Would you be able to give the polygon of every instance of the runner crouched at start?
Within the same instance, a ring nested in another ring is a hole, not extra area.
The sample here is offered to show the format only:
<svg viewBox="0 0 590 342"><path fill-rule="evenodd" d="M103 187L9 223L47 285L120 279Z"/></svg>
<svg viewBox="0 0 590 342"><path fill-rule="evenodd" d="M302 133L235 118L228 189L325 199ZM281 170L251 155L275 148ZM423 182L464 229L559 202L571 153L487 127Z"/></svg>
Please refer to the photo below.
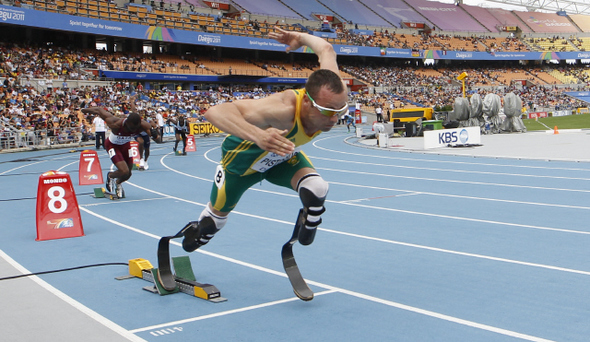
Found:
<svg viewBox="0 0 590 342"><path fill-rule="evenodd" d="M83 108L82 113L100 116L111 130L111 135L105 140L105 148L112 162L117 167L115 171L107 173L105 187L108 192L114 192L120 198L124 198L124 192L121 184L130 178L133 165L133 157L130 152L131 148L130 142L134 140L143 130L149 135L151 126L136 113L132 112L125 118L121 118L117 117L105 109L99 107Z"/></svg>

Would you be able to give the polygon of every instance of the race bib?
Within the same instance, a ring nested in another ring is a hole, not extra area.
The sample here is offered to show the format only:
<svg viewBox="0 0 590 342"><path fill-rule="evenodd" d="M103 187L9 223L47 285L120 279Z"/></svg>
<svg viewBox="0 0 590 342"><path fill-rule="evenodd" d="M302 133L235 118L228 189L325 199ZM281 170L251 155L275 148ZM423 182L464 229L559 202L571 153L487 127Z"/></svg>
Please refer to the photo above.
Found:
<svg viewBox="0 0 590 342"><path fill-rule="evenodd" d="M216 169L215 174L214 180L215 184L220 190L225 181L225 174L222 165L218 165Z"/></svg>
<svg viewBox="0 0 590 342"><path fill-rule="evenodd" d="M133 140L135 140L135 137L133 136L122 136L116 135L112 133L109 137L110 142L116 145L124 145L124 144Z"/></svg>
<svg viewBox="0 0 590 342"><path fill-rule="evenodd" d="M270 152L264 156L254 164L253 164L251 168L256 171L261 172L265 172L274 166L291 158L299 153L300 148L296 148L293 152L284 156L281 156L277 154Z"/></svg>

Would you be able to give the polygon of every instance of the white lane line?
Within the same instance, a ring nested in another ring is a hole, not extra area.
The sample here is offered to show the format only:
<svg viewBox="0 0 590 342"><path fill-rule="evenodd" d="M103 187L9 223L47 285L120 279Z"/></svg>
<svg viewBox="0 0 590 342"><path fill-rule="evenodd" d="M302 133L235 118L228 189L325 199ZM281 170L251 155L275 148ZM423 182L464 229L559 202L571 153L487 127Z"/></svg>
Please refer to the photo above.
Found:
<svg viewBox="0 0 590 342"><path fill-rule="evenodd" d="M1 173L0 174L1 175L3 175L19 169L22 168L37 164L42 163L47 161L38 161L36 162L35 162L19 166L5 171Z"/></svg>
<svg viewBox="0 0 590 342"><path fill-rule="evenodd" d="M342 289L334 288L340 292L359 298L378 303L404 310L448 321L454 323L471 327L492 332L499 334L522 339L524 340L538 342L550 342L553 340L550 340L534 336L520 333L513 331L492 326L462 319L455 317L442 314L428 310L418 308L380 298Z"/></svg>
<svg viewBox="0 0 590 342"><path fill-rule="evenodd" d="M355 206L372 209L380 211L382 210L402 213L416 215L435 217L456 220L508 226L551 231L586 235L590 235L590 232L584 231L538 226L498 221L471 218L454 216L430 213L390 208L364 205L356 203L348 203L348 201L342 201L326 200L326 202L347 205ZM160 161L162 165L172 171L186 176L192 178L212 182L210 179L195 176L173 169L164 163L164 155ZM296 197L299 195L259 189L251 188L247 191L256 191L274 194L281 196ZM147 191L163 196L170 196L165 194L130 183L132 185ZM555 205L550 205L552 206L579 209L588 209L588 207L582 207ZM173 198L190 203L197 203L176 197ZM535 205L538 203L524 202L516 202L518 203L531 204ZM242 213L239 214L257 217L257 216ZM493 201L503 201L505 200L487 199ZM351 185L347 183L338 183L336 184ZM447 195L454 198L457 195ZM206 152L205 155L217 147ZM354 186L366 187L368 186L355 185ZM199 205L204 206L205 204L198 203ZM431 193L435 195L440 195L442 194ZM471 198L473 197L463 196L466 198ZM511 201L505 201L509 203L514 203Z"/></svg>
<svg viewBox="0 0 590 342"><path fill-rule="evenodd" d="M299 301L300 299L296 297L293 297L285 299L259 304L250 306L231 310L224 311L206 315L198 316L190 318L149 326L132 330L129 332L136 333L151 330L160 329L165 328L170 326L179 325L202 320L224 316L259 309L290 302ZM334 290L328 290L313 294L315 297L323 295L338 292Z"/></svg>
<svg viewBox="0 0 590 342"><path fill-rule="evenodd" d="M505 187L518 188L547 190L573 192L590 193L590 190L578 189L554 188L543 186L532 186L503 183L494 183L463 180L457 180L443 179L407 176L402 176L389 174L357 171L351 171L339 169L325 168L316 167L316 170L322 170L335 172L370 176L375 177L385 177L392 178L409 179L425 181L440 182L478 185L498 187Z"/></svg>
<svg viewBox="0 0 590 342"><path fill-rule="evenodd" d="M551 167L504 164L482 163L472 160L468 162L442 160L394 157L382 154L376 155L367 154L370 150L363 154L357 153L353 153L349 151L340 151L319 146L318 143L324 140L335 138L334 136L330 137L320 138L313 141L312 144L317 149L329 152L363 157L393 160L399 160L423 163L427 162L436 163L448 164L471 165L475 165L497 167L507 167L531 169L556 170L579 171L589 172L590 169L574 168ZM462 158L469 157L471 156L459 155L446 155L446 157L457 157ZM482 159L492 159L495 157L479 157ZM574 163L574 161L568 161L566 160L562 162ZM531 161L538 161L536 158ZM406 154L406 151L402 152Z"/></svg>
<svg viewBox="0 0 590 342"><path fill-rule="evenodd" d="M477 200L499 202L518 204L522 204L536 206L543 206L563 208L574 209L590 210L590 207L582 206L565 205L557 204L536 202L524 201L510 200L481 197L448 194L444 193L426 192L422 191L418 192L402 189L390 188L379 186L372 186L338 182L334 181L329 181L330 184L362 188L383 190L390 191L407 192L413 194L421 194L431 196L443 197L458 198L473 200ZM344 203L345 201L341 201Z"/></svg>
<svg viewBox="0 0 590 342"><path fill-rule="evenodd" d="M339 202L343 204L348 204L365 201L375 200L389 198L405 197L409 196L413 196L422 194L424 193L418 192L412 192L414 193L409 193L393 195L379 196L375 197L371 197L356 199L341 201Z"/></svg>
<svg viewBox="0 0 590 342"><path fill-rule="evenodd" d="M474 200L478 200L502 202L508 203L523 204L541 206L556 207L572 209L579 209L590 210L590 207L580 206L565 205L546 203L521 201L498 199L481 197L458 195L430 192L423 192L425 191L417 192L412 190L378 187L332 181L328 181L328 183L346 186L374 189L395 191L408 192L416 194L423 194L435 196L457 198L462 198ZM212 182L211 179L196 176L176 170L168 166L164 162L162 157L161 161L162 165L172 171L192 178ZM286 196L292 196L292 195L283 193L253 188L248 189L250 190L277 194L283 194ZM207 160L213 163L218 164L216 161L208 157L208 153L220 147L216 147L207 151L204 156ZM406 177L409 179L422 179L415 177ZM482 183L485 185L495 185L488 183ZM508 184L503 184L503 186L513 186ZM347 201L343 201L341 202L333 202L336 203L343 203ZM544 190L548 188L540 188ZM293 195L294 197L298 197L299 196Z"/></svg>
<svg viewBox="0 0 590 342"><path fill-rule="evenodd" d="M446 215L422 212L374 206L375 205L365 205L357 203L348 203L345 201L340 202L336 201L325 201L327 202L359 207L381 211L388 211L409 214L433 217L442 218L453 220L465 221L498 225L524 228L542 230L577 234L590 235L590 231L584 231L567 229L546 227L524 224L513 223L507 222L461 217Z"/></svg>
<svg viewBox="0 0 590 342"><path fill-rule="evenodd" d="M305 279L308 284L324 288L332 291L336 291L359 298L386 305L408 311L448 321L454 323L492 332L508 336L520 338L526 340L539 342L550 341L545 339L508 330L462 319L432 311L423 309L361 293L355 291L347 290L322 283ZM197 252L254 269L283 277L287 277L285 273L276 271L268 268L238 260L215 253L204 251L199 249ZM160 239L157 235L149 233L108 218L84 208L80 208L84 211L94 216L133 231L153 238ZM181 242L171 241L173 245L181 246Z"/></svg>
<svg viewBox="0 0 590 342"><path fill-rule="evenodd" d="M477 254L473 253L463 252L416 244L380 238L373 237L323 228L317 228L320 230L336 234L348 236L363 239L381 242L391 244L415 248L450 254L489 260L519 265L539 268L577 274L590 276L590 272L579 270L555 266L541 264L521 261L510 259Z"/></svg>
<svg viewBox="0 0 590 342"><path fill-rule="evenodd" d="M314 156L310 156L311 159L316 160L323 160L351 164L371 165L371 167L384 167L405 169L418 170L441 172L450 172L455 174L460 173L471 175L474 174L479 174L497 176L523 177L530 178L541 178L558 179L575 180L590 181L590 178L585 178L561 176L538 175L521 173L509 173L485 171L464 170L458 169L449 169L433 168L410 166L406 166L393 164L383 164L362 162Z"/></svg>
<svg viewBox="0 0 590 342"><path fill-rule="evenodd" d="M60 171L64 169L65 168L70 165L79 163L79 162L77 159L76 161L66 164L56 170L56 171Z"/></svg>
<svg viewBox="0 0 590 342"><path fill-rule="evenodd" d="M127 330L117 324L77 301L51 285L40 278L36 276L29 276L28 278L32 280L43 288L56 296L65 302L116 333L130 341L143 342L147 341L131 333ZM23 274L33 273L18 263L4 252L0 249L0 257L5 260L16 269Z"/></svg>
<svg viewBox="0 0 590 342"><path fill-rule="evenodd" d="M585 275L590 275L590 272L548 265L527 262L477 254L456 251L398 241L379 238L344 232L318 226L318 230L343 235L387 243L412 247L446 253L473 257L522 265ZM552 228L536 226L475 219L462 218L462 220L493 224L513 226L525 228L554 231L577 234L590 235L590 232L571 230ZM334 202L340 204L366 208L381 211L394 211L429 216L452 219L457 219L456 217L443 215L413 212L401 210L357 204ZM239 215L280 223L293 226L292 222L251 214L233 210L232 213ZM178 197L164 194L147 188L132 184L134 186L145 191L155 193L176 200L205 207L205 204L188 200Z"/></svg>
<svg viewBox="0 0 590 342"><path fill-rule="evenodd" d="M88 207L99 206L115 204L117 202L125 203L136 202L152 201L157 200L161 200L168 199L170 198L166 196L164 197L151 198L147 198L136 200L126 200L122 199L97 203L93 203L78 205L81 207Z"/></svg>
<svg viewBox="0 0 590 342"><path fill-rule="evenodd" d="M446 215L398 209L382 207L378 207L373 205L364 205L357 203L350 203L347 201L342 201L326 200L327 203L331 203L354 206L366 208L380 211L384 210L385 211L397 212L407 214L442 218L454 220L474 222L498 225L502 225L522 228L543 230L577 234L590 235L590 231L583 231L567 229L555 228L514 223L471 218ZM173 169L163 162L164 156L161 160L162 165L170 170L189 177L211 182L211 180L195 176ZM298 197L298 195L252 188L249 189L249 190L275 194L281 196ZM143 190L163 196L170 196L165 194L133 184L128 182L129 184L137 187ZM176 197L173 198L190 203L194 202ZM579 207L579 209L588 209L585 207ZM206 204L197 203L203 206ZM239 214L248 215L243 213ZM233 211L235 213L239 212Z"/></svg>

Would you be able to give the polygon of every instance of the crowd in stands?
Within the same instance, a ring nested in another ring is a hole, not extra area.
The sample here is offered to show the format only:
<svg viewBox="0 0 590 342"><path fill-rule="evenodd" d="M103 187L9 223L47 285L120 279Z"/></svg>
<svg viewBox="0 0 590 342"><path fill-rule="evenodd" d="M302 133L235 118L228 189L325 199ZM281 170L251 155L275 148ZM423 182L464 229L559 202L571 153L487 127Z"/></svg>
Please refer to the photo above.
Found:
<svg viewBox="0 0 590 342"><path fill-rule="evenodd" d="M474 51L497 52L519 51L520 52L530 52L533 48L524 41L515 37L498 38L484 35L474 35L468 36L452 35L433 32L429 34L415 32L411 34L391 32L387 29L379 31L375 30L372 35L366 35L354 33L356 31L339 28L336 30L340 44L351 45L375 47L382 47L402 49L429 50L454 51Z"/></svg>
<svg viewBox="0 0 590 342"><path fill-rule="evenodd" d="M130 95L139 92L141 97L135 103L138 110L147 121L155 121L158 114L168 117L181 114L187 116L190 122L205 121L203 114L210 106L220 102L236 99L261 97L266 95L261 88L253 87L242 89L236 88L234 93L227 88L210 89L206 91L160 90L143 91L141 86L137 87L129 82L115 82L108 86L100 86L77 88L69 88L57 87L50 90L38 92L34 87L19 84L18 79L7 78L0 88L0 133L11 133L20 139L11 142L19 148L28 145L35 145L41 142L49 144L76 143L93 138L92 118L82 116L81 109L96 106L102 106L116 115L126 115L129 110ZM0 149L7 147L7 141L0 143ZM1 134L4 140L9 134Z"/></svg>
<svg viewBox="0 0 590 342"><path fill-rule="evenodd" d="M183 67L171 59L160 60L157 55L109 53L105 51L81 51L49 46L39 47L19 46L7 43L0 45L0 76L6 77L0 91L0 132L17 132L29 141L44 141L49 138L50 143L78 142L92 136L91 119L82 117L80 109L98 105L105 106L115 114L125 114L129 93L137 91L143 94L137 106L147 118L153 118L159 112L169 115L185 114L193 121L203 120L203 112L213 104L238 98L267 96L265 92L255 86L210 89L206 91L182 91L154 90L144 91L142 85L125 82L117 82L107 86L75 88L68 86L68 80L97 78L90 70L102 69L161 71L163 67ZM351 102L358 102L368 111L374 106L395 107L410 105L437 106L452 106L456 97L461 96L461 89L454 77L464 70L468 71L467 89L476 90L483 96L489 91L497 92L501 96L509 92L516 92L530 110L551 107L559 109L571 109L585 105L563 94L564 89L558 89L540 78L545 71L529 66L498 68L467 68L462 67L426 68L399 60L397 65L353 65L341 63L342 71L372 86L389 87L387 94L351 93ZM587 87L590 75L582 66L558 67L552 71L574 78ZM504 78L509 74L516 74L530 82L524 87L516 87ZM259 63L269 69L284 69L283 65L271 61ZM311 70L316 66L306 63L293 63L294 70L302 66ZM45 79L44 87L36 87L31 84L32 79ZM196 66L203 64L195 56L191 62ZM478 41L470 39L469 44Z"/></svg>
<svg viewBox="0 0 590 342"><path fill-rule="evenodd" d="M337 34L338 39L328 39L334 43L350 45L407 49L434 49L438 50L503 52L528 51L586 51L587 46L583 40L575 36L565 37L529 38L525 35L521 38L511 36L503 38L491 37L484 34L465 36L444 34L433 31L429 33L421 33L417 31L412 34L395 32L395 28L375 30L372 35L365 35L357 34L355 30L339 25L332 26ZM158 25L169 26L177 29L174 23L180 21L188 25L182 25L182 29L259 37L264 35L276 25L289 30L321 30L320 22L314 27L304 27L300 25L287 24L279 20L272 22L253 20L240 17L227 17L223 15L210 16L196 12L195 4L187 1L151 1L143 0L135 2L144 5L152 5L152 11L163 10L180 15L167 18L158 15ZM145 24L135 11L127 8L116 6L117 13L126 15L133 24ZM53 1L26 1L27 4L41 10L46 10L45 4ZM212 21L192 19L191 15L207 18ZM78 16L86 14L73 13Z"/></svg>
<svg viewBox="0 0 590 342"><path fill-rule="evenodd" d="M18 147L43 142L49 144L80 142L92 138L91 118L82 116L80 109L95 106L103 106L116 115L125 115L129 109L130 94L137 92L142 94L136 104L137 108L147 121L156 121L157 114L161 114L165 117L182 114L188 117L190 122L204 121L204 112L211 106L222 102L245 98L258 98L269 95L262 88L246 87L233 89L222 87L205 91L190 91L184 90L170 91L166 89L145 91L127 82L116 82L109 86L101 86L78 88L55 88L50 91L37 92L34 88L16 84L15 80L7 79L2 86L0 94L0 133L16 133L20 139L13 142ZM351 102L360 104L364 111L379 107L387 109L418 105L441 107L454 104L454 98L462 96L460 88L424 87L401 89L394 93L351 93L349 98ZM572 109L584 106L582 102L566 96L552 88L532 86L519 88L509 87L501 91L493 91L502 97L509 92L513 92L520 96L525 107L531 112L543 107L552 107L556 109ZM482 97L492 90L483 90L479 92ZM0 143L0 148L7 148Z"/></svg>

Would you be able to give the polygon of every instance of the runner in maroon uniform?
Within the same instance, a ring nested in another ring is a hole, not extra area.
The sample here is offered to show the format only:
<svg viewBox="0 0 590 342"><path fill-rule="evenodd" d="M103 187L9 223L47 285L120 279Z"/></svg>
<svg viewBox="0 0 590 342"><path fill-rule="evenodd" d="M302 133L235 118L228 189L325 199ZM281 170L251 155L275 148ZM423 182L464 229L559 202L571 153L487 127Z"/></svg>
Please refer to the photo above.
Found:
<svg viewBox="0 0 590 342"><path fill-rule="evenodd" d="M133 164L133 156L130 154L131 146L130 142L143 131L147 132L149 137L151 126L136 113L132 112L125 118L120 118L115 116L111 113L104 109L99 107L93 107L91 108L86 108L81 111L85 114L99 115L111 130L110 136L105 140L105 147L113 163L117 169L116 171L107 173L106 187L108 192L115 191L118 197L124 197L123 190L121 184L130 178Z"/></svg>

